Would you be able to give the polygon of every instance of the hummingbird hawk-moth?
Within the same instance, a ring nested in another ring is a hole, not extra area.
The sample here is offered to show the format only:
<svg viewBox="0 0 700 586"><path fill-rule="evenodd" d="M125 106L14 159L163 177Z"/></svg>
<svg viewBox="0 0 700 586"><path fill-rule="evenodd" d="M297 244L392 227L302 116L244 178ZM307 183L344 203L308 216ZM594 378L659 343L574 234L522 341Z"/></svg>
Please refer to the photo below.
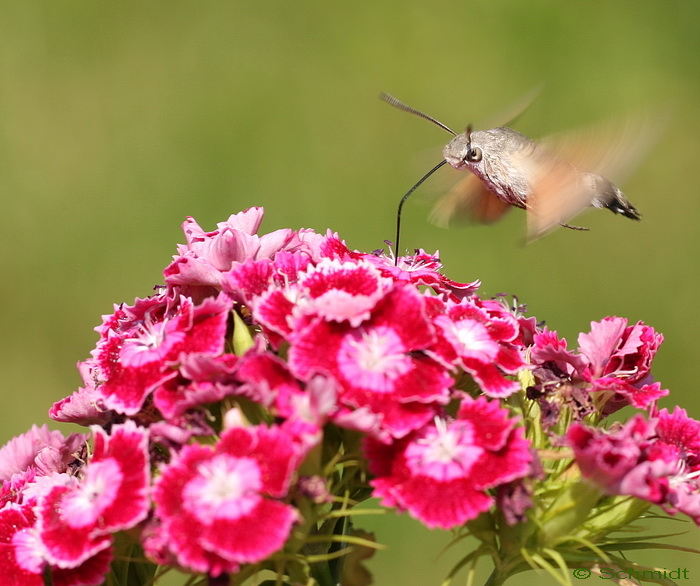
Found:
<svg viewBox="0 0 700 586"><path fill-rule="evenodd" d="M503 126L477 132L469 125L463 133L458 134L439 121L383 92L379 97L393 106L431 121L455 137L443 148L443 161L426 174L401 200L397 217L397 256L398 247L401 207L410 194L429 176L444 164L471 172L436 203L431 218L436 224L447 225L452 219L469 219L483 224L498 220L513 206L527 211L528 241L535 240L560 225L571 229L588 230L566 223L587 207L605 208L634 220L640 220L640 214L615 185L603 176L605 169L620 165L620 159L629 159L631 147L621 144L630 137L616 137L612 141L601 132L589 136L588 145L582 146L583 140L545 140L537 142L510 128Z"/></svg>

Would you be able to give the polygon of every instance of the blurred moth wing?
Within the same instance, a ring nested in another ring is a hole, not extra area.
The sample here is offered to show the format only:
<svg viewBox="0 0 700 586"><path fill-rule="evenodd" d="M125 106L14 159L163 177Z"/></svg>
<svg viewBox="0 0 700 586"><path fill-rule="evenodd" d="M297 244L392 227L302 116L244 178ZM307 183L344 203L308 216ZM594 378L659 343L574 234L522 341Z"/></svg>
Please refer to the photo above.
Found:
<svg viewBox="0 0 700 586"><path fill-rule="evenodd" d="M473 222L483 224L489 224L498 220L510 210L512 206L487 189L481 180L472 173L468 173L445 194L438 199L431 212L429 218L430 222L439 227L446 228L456 222Z"/></svg>
<svg viewBox="0 0 700 586"><path fill-rule="evenodd" d="M594 198L595 180L591 174L583 173L566 161L552 156L530 155L514 155L515 159L522 167L531 187L531 192L527 198L525 207L527 214L527 240L530 242L543 236L552 230L562 225L572 227L566 223L592 204Z"/></svg>
<svg viewBox="0 0 700 586"><path fill-rule="evenodd" d="M487 119L478 122L483 128L492 128L512 125L515 122L525 113L534 102L543 90L544 84L540 83L511 103L506 107Z"/></svg>
<svg viewBox="0 0 700 586"><path fill-rule="evenodd" d="M630 174L655 142L659 134L659 119L646 114L639 113L625 118L615 123L599 124L590 127L557 134L538 141L535 149L525 149L514 156L515 163L523 166L531 186L532 191L527 200L528 242L538 238L561 225L572 227L566 223L588 207L606 207L633 219L639 219L639 214L609 178L620 181Z"/></svg>
<svg viewBox="0 0 700 586"><path fill-rule="evenodd" d="M668 117L647 111L639 111L614 121L609 121L548 136L536 141L545 150L581 169L610 178L617 182L624 181L657 142L658 138L668 123Z"/></svg>

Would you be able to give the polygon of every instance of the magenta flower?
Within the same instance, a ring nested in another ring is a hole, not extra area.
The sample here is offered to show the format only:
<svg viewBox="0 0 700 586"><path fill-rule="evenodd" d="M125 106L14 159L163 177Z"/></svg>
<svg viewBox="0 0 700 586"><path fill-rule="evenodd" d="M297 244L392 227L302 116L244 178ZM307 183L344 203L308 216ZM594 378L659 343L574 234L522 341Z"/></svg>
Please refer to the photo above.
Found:
<svg viewBox="0 0 700 586"><path fill-rule="evenodd" d="M579 352L588 359L588 367L584 373L586 380L592 383L592 391L613 391L619 396L617 400L620 404L627 403L641 409L648 407L653 401L669 393L661 388L659 383L654 383L650 375L651 363L663 339L654 329L640 322L628 327L626 318L609 317L597 322L591 322L591 333L579 335Z"/></svg>
<svg viewBox="0 0 700 586"><path fill-rule="evenodd" d="M319 375L312 378L305 386L292 375L285 362L270 352L248 352L244 357L236 374L243 383L238 389L240 394L266 407L277 417L283 417L288 420L299 420L311 424L316 428L321 428L337 410L337 385L333 379Z"/></svg>
<svg viewBox="0 0 700 586"><path fill-rule="evenodd" d="M700 422L688 417L685 410L677 407L672 414L663 408L656 417L646 422L639 414L622 426L607 432L577 424L568 431L567 438L574 451L577 463L583 475L609 493L630 495L659 504L671 513L682 512L689 515L696 523L700 524Z"/></svg>
<svg viewBox="0 0 700 586"><path fill-rule="evenodd" d="M294 274L279 272L286 267L275 259L276 277L268 276L268 282L272 285L265 291L259 286L264 280L249 262L228 272L229 285L238 287L250 301L254 317L271 331L285 338L289 336L304 316L318 316L327 321L347 322L354 328L369 318L371 311L393 286L390 279L381 276L380 272L367 262L345 261L325 259ZM241 274L244 270L247 277L254 273L259 277L246 280L249 288L243 289ZM282 259L288 259L293 255L285 255Z"/></svg>
<svg viewBox="0 0 700 586"><path fill-rule="evenodd" d="M128 420L125 424L114 426L109 436L98 427L93 428L94 436L93 454L85 468L81 479L71 478L72 482L55 486L39 502L37 508L39 538L46 549L46 557L52 564L62 568L75 568L112 544L112 533L133 527L146 517L149 507L148 497L150 476L148 453L148 433Z"/></svg>
<svg viewBox="0 0 700 586"><path fill-rule="evenodd" d="M494 501L488 490L524 476L528 471L532 457L529 446L515 420L509 418L506 410L482 397L476 400L464 396L455 421L436 419L435 424L428 425L391 445L385 445L376 441L367 441L367 447L370 469L377 477L371 481L375 496L382 499L382 504L405 510L429 527L453 528L475 518L493 505Z"/></svg>
<svg viewBox="0 0 700 586"><path fill-rule="evenodd" d="M663 408L658 415L658 422L656 428L657 440L650 450L650 460L659 459L670 460L675 463L675 469L669 477L669 492L663 505L666 510L673 513L680 512L686 514L694 520L696 524L700 525L700 421L688 417L686 411L677 406L672 413Z"/></svg>
<svg viewBox="0 0 700 586"><path fill-rule="evenodd" d="M435 317L435 323L440 326L445 342L441 346L443 353L442 361L449 367L460 366L473 377L485 394L495 398L508 396L520 389L520 383L505 377L504 373L513 374L526 366L516 342L519 334L519 326L514 316L504 310L498 302L484 301L475 296L458 302L448 301L444 313Z"/></svg>
<svg viewBox="0 0 700 586"><path fill-rule="evenodd" d="M447 402L452 379L442 367L424 352L436 343L435 330L427 318L424 298L411 287L398 285L375 307L370 319L362 323L361 327L353 327L349 324L325 321L321 318L310 319L292 334L289 355L290 370L300 379L305 380L318 373L332 376L339 383L339 403L354 408L365 408L381 417L384 428L395 437L400 437L423 425L433 417L436 406Z"/></svg>
<svg viewBox="0 0 700 586"><path fill-rule="evenodd" d="M44 586L44 573L47 563L45 557L46 553L35 528L36 518L31 506L7 507L0 510L0 574L4 586ZM53 586L92 586L103 583L105 576L109 570L111 558L111 549L104 549L74 568L63 569L55 566L50 567Z"/></svg>
<svg viewBox="0 0 700 586"><path fill-rule="evenodd" d="M186 445L163 470L156 483L153 496L160 525L149 539L161 557L164 543L181 567L217 576L226 572L236 572L241 564L260 561L282 548L297 517L295 509L278 499L286 496L293 473L303 454L295 438L282 428L261 426L252 428L235 427L224 432L216 446Z"/></svg>
<svg viewBox="0 0 700 586"><path fill-rule="evenodd" d="M222 274L230 270L236 264L247 260L270 259L283 250L291 252L303 251L311 257L318 257L321 237L308 231L295 232L288 229L284 229L260 236L256 234L263 217L263 208L252 208L231 216L226 222L219 223L214 231L206 232L190 217L183 226L188 244L178 246L178 254L164 272L167 285L171 288L177 288L179 293L189 295L198 300L213 295L222 288L223 278Z"/></svg>
<svg viewBox="0 0 700 586"><path fill-rule="evenodd" d="M551 371L551 379L559 384L563 381L580 383L584 382L583 373L587 365L586 359L578 354L568 350L566 340L559 338L556 331L551 331L545 327L542 331L534 333L530 354L532 364L537 365L537 369ZM539 377L546 377L541 371Z"/></svg>
<svg viewBox="0 0 700 586"><path fill-rule="evenodd" d="M97 329L102 338L93 354L95 373L98 382L95 386L105 406L119 413L134 415L140 410L147 397L157 388L176 375L175 366L183 353L207 353L215 356L220 354L224 348L227 321L232 302L224 295L204 300L200 305L194 305L188 298L181 298L174 308L170 299L162 296L137 300L134 306L120 306L111 317L106 315L103 326Z"/></svg>
<svg viewBox="0 0 700 586"><path fill-rule="evenodd" d="M365 263L341 262L334 260L324 260L303 273L297 284L298 292L295 308L301 315L317 315L328 321L347 322L354 328L370 317L370 313L376 305L386 294L392 285L392 281L381 276L377 270Z"/></svg>
<svg viewBox="0 0 700 586"><path fill-rule="evenodd" d="M591 333L578 335L579 347L577 354L566 349L566 341L558 339L556 332L545 330L534 334L530 357L539 386L543 392L556 390L564 386L580 388L591 394L591 399L602 399L602 414L607 415L629 403L637 408L646 408L656 400L668 394L667 390L662 389L659 383L653 382L650 372L651 361L664 337L640 322L633 326L627 326L627 319L610 317L591 324ZM599 395L607 392L609 396Z"/></svg>
<svg viewBox="0 0 700 586"><path fill-rule="evenodd" d="M669 466L660 462L662 469L644 479L643 485L638 487L628 481L629 474L635 470L634 479L636 483L639 469L634 469L647 461L644 456L655 426L640 415L637 415L625 424L609 431L577 424L572 425L567 434L567 439L574 451L577 463L583 476L589 479L609 493L614 494L628 494L628 491L643 492L645 497L658 501L663 495L665 491L664 483L659 482L659 478L673 469Z"/></svg>
<svg viewBox="0 0 700 586"><path fill-rule="evenodd" d="M239 384L235 374L238 364L238 357L231 354L223 354L216 356L205 353L182 353L179 358L179 365L178 376L169 378L156 388L153 394L153 402L168 422L180 422L188 411L202 405L219 401L228 396L238 394Z"/></svg>

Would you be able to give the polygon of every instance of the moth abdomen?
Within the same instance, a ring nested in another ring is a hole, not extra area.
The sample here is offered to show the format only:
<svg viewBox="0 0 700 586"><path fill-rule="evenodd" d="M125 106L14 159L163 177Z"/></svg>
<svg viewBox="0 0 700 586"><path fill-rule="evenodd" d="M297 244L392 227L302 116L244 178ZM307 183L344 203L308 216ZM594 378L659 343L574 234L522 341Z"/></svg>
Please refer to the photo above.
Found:
<svg viewBox="0 0 700 586"><path fill-rule="evenodd" d="M641 220L641 215L637 209L627 200L622 191L611 182L605 179L602 180L607 184L604 188L598 192L601 194L596 197L593 203L594 207L605 207L614 213L619 214L634 220Z"/></svg>

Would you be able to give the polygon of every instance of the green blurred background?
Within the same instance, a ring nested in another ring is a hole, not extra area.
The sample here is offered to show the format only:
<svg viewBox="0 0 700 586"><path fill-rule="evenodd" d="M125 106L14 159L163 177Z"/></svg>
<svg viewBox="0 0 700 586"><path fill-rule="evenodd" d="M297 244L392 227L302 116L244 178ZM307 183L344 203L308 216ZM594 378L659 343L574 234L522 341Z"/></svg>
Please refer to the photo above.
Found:
<svg viewBox="0 0 700 586"><path fill-rule="evenodd" d="M404 209L404 247L440 251L449 276L458 280L483 279L483 294L512 293L574 345L577 333L608 314L651 323L667 337L655 363L655 377L673 392L663 405L681 404L700 418L700 401L693 369L700 363L697 340L700 243L700 163L700 4L696 1L504 1L252 2L20 2L0 1L0 219L3 335L0 339L0 443L47 419L47 408L80 384L74 363L87 357L97 338L92 329L114 304L149 294L182 237L179 225L190 214L209 230L230 214L256 204L266 207L265 231L283 227L337 230L352 248L371 250L393 238L396 204L404 192L438 159L423 154L450 137L425 121L394 110L376 98L383 89L457 129L488 118L541 82L544 90L516 127L533 138L649 106L672 117L648 157L623 188L645 217L638 224L605 212L588 212L576 221L592 228L588 234L562 230L523 248L524 216L515 212L498 225L446 232L427 223L427 204L419 194ZM437 556L450 535L428 532L406 517L367 521L390 548L370 564L379 584L438 584L459 551ZM642 559L662 566L690 568L690 584L700 581L699 557L652 553ZM675 542L700 546L696 529ZM427 183L423 194L440 191L442 178ZM689 526L666 522L663 531L687 530ZM533 574L511 581L514 586L534 580Z"/></svg>

